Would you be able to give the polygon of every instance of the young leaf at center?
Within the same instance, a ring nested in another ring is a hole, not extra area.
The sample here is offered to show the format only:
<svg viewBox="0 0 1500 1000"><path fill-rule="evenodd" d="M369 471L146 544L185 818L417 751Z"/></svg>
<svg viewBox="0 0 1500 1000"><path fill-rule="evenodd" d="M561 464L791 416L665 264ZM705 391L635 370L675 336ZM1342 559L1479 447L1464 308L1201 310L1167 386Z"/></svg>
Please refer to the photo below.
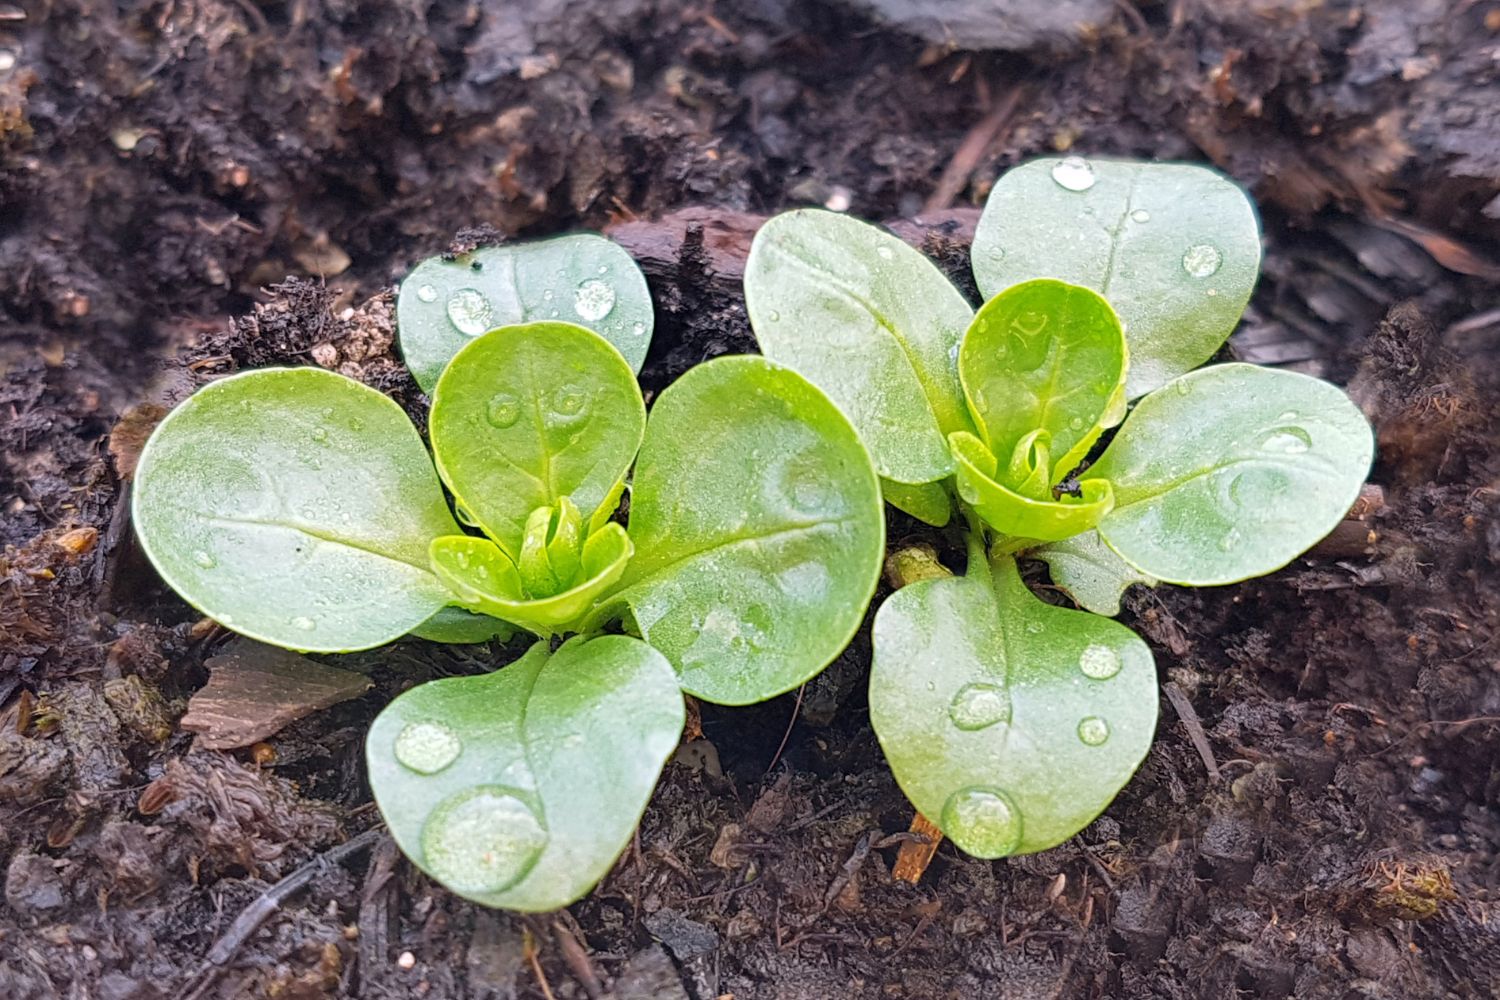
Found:
<svg viewBox="0 0 1500 1000"><path fill-rule="evenodd" d="M463 509L515 561L519 561L528 520L538 508L557 508L564 497L570 498L586 522L614 497L642 439L646 410L634 374L616 349L589 329L566 323L546 322L497 329L475 340L460 351L436 385L430 419L430 431L438 470Z"/></svg>
<svg viewBox="0 0 1500 1000"><path fill-rule="evenodd" d="M582 897L606 873L630 839L664 763L678 743L686 712L670 665L656 650L629 636L570 640L549 656L546 643L538 643L519 660L492 674L435 680L395 698L372 724L366 744L370 783L383 816L404 853L452 891L485 905L530 912L554 910Z"/></svg>
<svg viewBox="0 0 1500 1000"><path fill-rule="evenodd" d="M1028 591L1009 556L986 563L976 547L967 576L924 581L904 587L885 601L876 616L869 696L872 723L900 786L913 804L965 852L984 859L1040 851L1064 841L1093 820L1127 782L1149 749L1157 714L1156 674L1149 647L1125 626L1089 613L1046 605Z"/></svg>

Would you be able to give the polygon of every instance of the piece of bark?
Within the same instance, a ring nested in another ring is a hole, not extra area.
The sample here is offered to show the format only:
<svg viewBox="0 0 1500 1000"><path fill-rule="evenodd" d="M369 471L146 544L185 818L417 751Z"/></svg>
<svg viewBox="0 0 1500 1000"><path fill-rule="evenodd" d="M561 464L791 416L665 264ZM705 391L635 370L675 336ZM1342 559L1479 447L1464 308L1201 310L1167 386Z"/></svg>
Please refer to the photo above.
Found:
<svg viewBox="0 0 1500 1000"><path fill-rule="evenodd" d="M211 672L209 683L192 696L180 724L184 730L199 734L199 745L213 750L243 747L269 737L293 721L340 702L360 696L373 685L367 676L320 664L298 654L243 638L205 663Z"/></svg>

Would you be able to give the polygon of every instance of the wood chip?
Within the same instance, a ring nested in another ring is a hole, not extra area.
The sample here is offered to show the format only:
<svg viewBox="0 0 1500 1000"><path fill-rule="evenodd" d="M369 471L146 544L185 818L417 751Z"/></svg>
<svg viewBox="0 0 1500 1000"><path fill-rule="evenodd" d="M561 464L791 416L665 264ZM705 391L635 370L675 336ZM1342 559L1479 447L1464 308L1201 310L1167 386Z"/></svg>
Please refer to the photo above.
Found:
<svg viewBox="0 0 1500 1000"><path fill-rule="evenodd" d="M916 885L930 863L943 839L943 835L938 827L918 812L914 817L910 826L910 832L926 838L925 841L914 838L903 843L899 851L892 873L896 879Z"/></svg>
<svg viewBox="0 0 1500 1000"><path fill-rule="evenodd" d="M199 734L199 744L210 749L227 749L248 746L269 737L293 721L343 701L360 696L372 686L371 680L360 674L320 664L296 653L249 640L238 640L223 653L205 661L211 673L208 684L192 696L180 724L183 730Z"/></svg>

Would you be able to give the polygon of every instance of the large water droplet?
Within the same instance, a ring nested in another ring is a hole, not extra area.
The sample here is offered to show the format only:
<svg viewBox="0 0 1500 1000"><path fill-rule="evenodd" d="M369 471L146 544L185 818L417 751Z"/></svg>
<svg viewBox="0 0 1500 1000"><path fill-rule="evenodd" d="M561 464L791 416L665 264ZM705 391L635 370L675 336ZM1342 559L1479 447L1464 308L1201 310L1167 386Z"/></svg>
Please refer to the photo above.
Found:
<svg viewBox="0 0 1500 1000"><path fill-rule="evenodd" d="M316 624L312 618L305 616L298 616L291 619L290 624L297 629L304 631L311 631L316 628Z"/></svg>
<svg viewBox="0 0 1500 1000"><path fill-rule="evenodd" d="M959 690L949 707L949 715L955 726L966 731L978 730L1003 722L1010 722L1010 703L1005 690L997 685L982 682L968 684Z"/></svg>
<svg viewBox="0 0 1500 1000"><path fill-rule="evenodd" d="M1109 725L1103 718L1095 716L1084 717L1077 725L1077 734L1081 742L1091 746L1100 746L1108 740L1110 733Z"/></svg>
<svg viewBox="0 0 1500 1000"><path fill-rule="evenodd" d="M1121 658L1115 650L1107 646L1095 643L1085 648L1080 655L1079 662L1080 669L1087 677L1098 680L1106 680L1116 675L1122 667Z"/></svg>
<svg viewBox="0 0 1500 1000"><path fill-rule="evenodd" d="M423 284L417 288L416 294L420 301L431 303L437 299L437 289L431 284Z"/></svg>
<svg viewBox="0 0 1500 1000"><path fill-rule="evenodd" d="M595 279L589 279L580 284L575 292L574 308L578 315L588 321L597 321L603 319L614 307L616 299L615 291L608 283Z"/></svg>
<svg viewBox="0 0 1500 1000"><path fill-rule="evenodd" d="M1051 168L1051 176L1058 185L1070 191L1083 192L1094 186L1096 179L1094 170L1087 160L1077 156L1069 156L1060 161Z"/></svg>
<svg viewBox="0 0 1500 1000"><path fill-rule="evenodd" d="M971 787L955 792L945 803L942 813L942 825L945 833L966 852L984 858L997 858L1012 853L1020 843L1022 834L1022 819L1020 813L1004 793L994 788Z"/></svg>
<svg viewBox="0 0 1500 1000"><path fill-rule="evenodd" d="M1182 267L1193 278L1206 278L1217 272L1222 264L1222 253L1212 245L1204 243L1191 246L1182 256Z"/></svg>
<svg viewBox="0 0 1500 1000"><path fill-rule="evenodd" d="M493 313L492 307L488 299L480 292L469 287L455 291L446 302L446 310L450 320L461 333L471 337L480 335L489 329Z"/></svg>
<svg viewBox="0 0 1500 1000"><path fill-rule="evenodd" d="M504 429L512 426L516 423L519 416L519 402L514 394L507 392L500 392L493 396L487 406L486 413L487 422L497 429Z"/></svg>
<svg viewBox="0 0 1500 1000"><path fill-rule="evenodd" d="M1299 454L1307 452L1312 446L1311 436L1305 429L1295 426L1286 426L1271 429L1260 438L1260 446L1261 450L1284 454Z"/></svg>
<svg viewBox="0 0 1500 1000"><path fill-rule="evenodd" d="M1144 209L1136 209L1130 213L1130 218L1137 223L1145 223L1150 221L1151 217L1150 213Z"/></svg>
<svg viewBox="0 0 1500 1000"><path fill-rule="evenodd" d="M443 801L430 815L422 831L422 848L429 870L447 886L461 893L487 893L500 891L516 883L533 867L547 840L547 832L533 810L511 791L499 786L480 786L456 793Z"/></svg>
<svg viewBox="0 0 1500 1000"><path fill-rule="evenodd" d="M446 768L456 760L462 751L462 744L458 736L446 726L435 722L415 722L405 726L395 738L393 749L396 759L408 769L423 774L435 774Z"/></svg>
<svg viewBox="0 0 1500 1000"><path fill-rule="evenodd" d="M205 569L210 569L216 567L216 561L207 551L201 550L195 550L192 555L193 560L196 564Z"/></svg>

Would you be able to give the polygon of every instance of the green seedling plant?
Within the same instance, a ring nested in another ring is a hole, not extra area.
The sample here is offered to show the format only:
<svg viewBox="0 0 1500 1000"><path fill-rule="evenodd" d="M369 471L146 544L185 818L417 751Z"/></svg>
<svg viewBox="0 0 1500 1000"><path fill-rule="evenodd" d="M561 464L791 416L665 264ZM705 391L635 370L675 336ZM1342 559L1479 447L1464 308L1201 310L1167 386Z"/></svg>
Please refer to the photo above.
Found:
<svg viewBox="0 0 1500 1000"><path fill-rule="evenodd" d="M492 906L529 911L553 910L578 898L603 877L627 842L685 722L682 691L726 705L758 701L797 687L827 665L851 639L873 594L885 545L879 482L864 445L843 413L803 376L764 357L724 357L696 366L658 396L648 414L630 359L612 333L637 346L642 314L634 277L602 293L591 284L635 268L587 238L586 252L547 264L578 288L534 283L526 246L419 265L401 288L402 347L442 371L431 384L429 448L395 401L343 375L314 368L266 369L234 375L204 386L165 417L142 452L132 508L140 544L166 581L193 606L245 636L297 650L331 653L373 648L410 634L440 641L477 642L523 630L539 638L522 657L494 673L429 681L397 697L373 723L366 745L371 787L394 838L415 864L461 895ZM488 328L500 305L471 323L471 293L531 305L566 298L602 332L555 318ZM628 522L617 513L628 482Z"/></svg>
<svg viewBox="0 0 1500 1000"><path fill-rule="evenodd" d="M1143 760L1153 736L1158 704L1153 656L1144 641L1112 617L1131 583L1207 586L1241 581L1282 568L1332 530L1356 498L1373 456L1373 434L1360 412L1338 388L1308 376L1236 363L1197 367L1216 353L1238 322L1259 272L1260 242L1254 210L1241 189L1204 167L1071 158L1027 162L998 179L978 225L972 252L974 277L986 300L977 311L925 256L879 228L824 210L797 210L770 219L756 236L744 278L749 317L764 355L804 374L846 412L871 451L887 501L938 528L955 519L969 557L962 576L934 575L896 591L877 611L869 695L872 723L897 778L912 803L964 851L984 859L1044 850L1077 833L1107 806ZM1054 606L1035 597L1020 575L1021 555L1046 561L1054 581L1085 610Z"/></svg>

